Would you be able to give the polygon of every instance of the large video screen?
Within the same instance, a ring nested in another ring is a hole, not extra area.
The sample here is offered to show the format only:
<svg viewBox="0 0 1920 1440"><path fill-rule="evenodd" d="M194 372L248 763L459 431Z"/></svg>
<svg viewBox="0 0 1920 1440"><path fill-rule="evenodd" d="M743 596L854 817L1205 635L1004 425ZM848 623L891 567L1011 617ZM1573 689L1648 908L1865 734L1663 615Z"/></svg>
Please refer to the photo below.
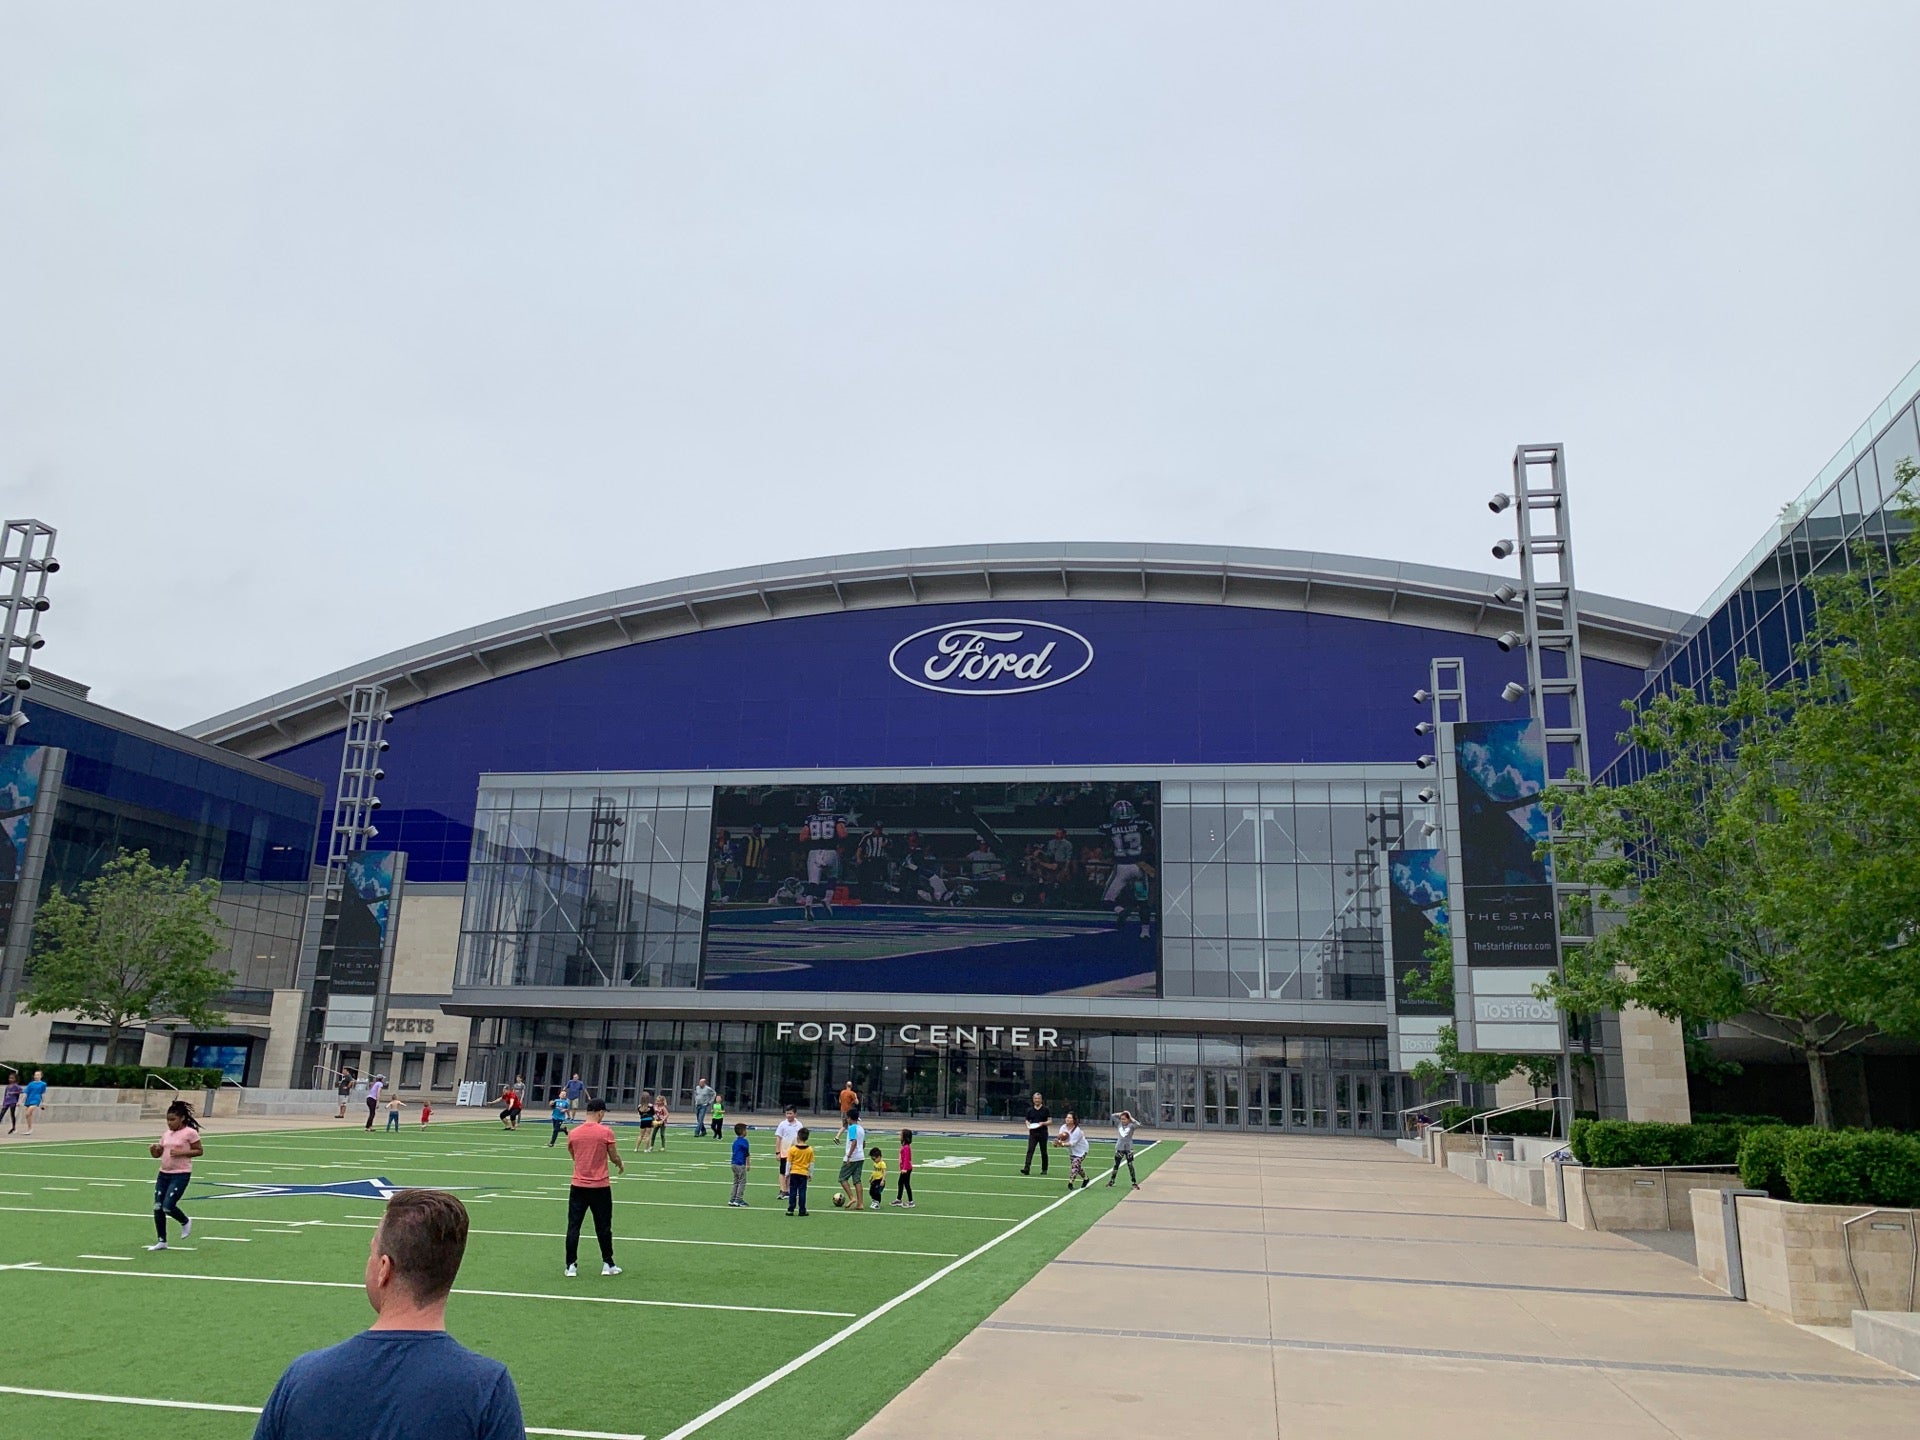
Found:
<svg viewBox="0 0 1920 1440"><path fill-rule="evenodd" d="M1160 919L1157 782L842 785L826 779L804 785L718 787L714 796L702 986L717 989L1060 995L1157 995Z"/></svg>

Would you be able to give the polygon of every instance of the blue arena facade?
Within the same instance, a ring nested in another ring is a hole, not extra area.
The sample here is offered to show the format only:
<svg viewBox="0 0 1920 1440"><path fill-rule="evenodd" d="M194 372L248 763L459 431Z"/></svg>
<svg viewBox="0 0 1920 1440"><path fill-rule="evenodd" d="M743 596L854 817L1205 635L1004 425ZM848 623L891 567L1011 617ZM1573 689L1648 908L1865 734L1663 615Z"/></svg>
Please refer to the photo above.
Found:
<svg viewBox="0 0 1920 1440"><path fill-rule="evenodd" d="M330 785L339 764L344 695L357 683L385 683L393 712L378 843L408 854L399 932L431 924L445 983L400 963L387 1012L468 1018L459 1068L494 1085L524 1074L537 1101L574 1070L617 1105L663 1089L679 1104L709 1075L735 1110L824 1106L850 1075L884 1113L1004 1116L1042 1089L1057 1109L1127 1106L1165 1123L1380 1133L1417 1094L1388 1068L1379 920L1367 868L1374 846L1428 820L1413 695L1436 656L1464 658L1475 715L1509 713L1498 693L1525 665L1494 643L1515 617L1493 597L1501 577L1329 555L1188 546L1059 544L866 554L730 572L586 598L413 647L195 726L190 733ZM1585 594L1582 634L1598 731L1692 617ZM359 1060L403 1072L405 1045Z"/></svg>

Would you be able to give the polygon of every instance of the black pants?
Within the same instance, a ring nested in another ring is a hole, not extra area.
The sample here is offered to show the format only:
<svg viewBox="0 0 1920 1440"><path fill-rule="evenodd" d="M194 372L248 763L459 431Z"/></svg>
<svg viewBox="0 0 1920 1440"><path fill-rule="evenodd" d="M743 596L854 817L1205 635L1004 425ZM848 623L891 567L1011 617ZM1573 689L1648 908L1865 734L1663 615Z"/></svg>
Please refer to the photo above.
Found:
<svg viewBox="0 0 1920 1440"><path fill-rule="evenodd" d="M1134 1157L1132 1149L1129 1147L1123 1150L1116 1149L1113 1167L1109 1182L1110 1187L1116 1180L1123 1159L1131 1182L1137 1185L1137 1174L1134 1168Z"/></svg>
<svg viewBox="0 0 1920 1440"><path fill-rule="evenodd" d="M366 1100L367 1110L367 1119L365 1128L370 1131L374 1128L374 1124L378 1102L376 1098L370 1097Z"/></svg>
<svg viewBox="0 0 1920 1440"><path fill-rule="evenodd" d="M17 1128L17 1102L0 1107L0 1118L5 1118L9 1120L9 1134Z"/></svg>
<svg viewBox="0 0 1920 1440"><path fill-rule="evenodd" d="M166 1219L171 1218L184 1227L188 1224L188 1216L179 1209L179 1201L183 1196L191 1177L190 1172L164 1173L157 1175L154 1192L154 1219L158 1238L163 1242L167 1240Z"/></svg>
<svg viewBox="0 0 1920 1440"><path fill-rule="evenodd" d="M560 1119L552 1119L552 1132L549 1143L549 1148L553 1147L557 1139L567 1134L566 1122Z"/></svg>
<svg viewBox="0 0 1920 1440"><path fill-rule="evenodd" d="M810 1175L789 1174L788 1180L789 1184L787 1214L792 1215L797 1213L803 1216L807 1214L806 1205L806 1198Z"/></svg>
<svg viewBox="0 0 1920 1440"><path fill-rule="evenodd" d="M1034 1155L1038 1150L1043 1176L1048 1172L1048 1151L1049 1137L1044 1127L1038 1130L1030 1130L1026 1155L1023 1165L1022 1173L1030 1172Z"/></svg>
<svg viewBox="0 0 1920 1440"><path fill-rule="evenodd" d="M910 1170L902 1170L897 1174L896 1193L896 1201L912 1202L913 1196Z"/></svg>
<svg viewBox="0 0 1920 1440"><path fill-rule="evenodd" d="M606 1265L614 1264L612 1236L613 1200L610 1186L591 1187L570 1186L565 1244L565 1259L568 1266L577 1264L580 1233L584 1216L591 1211L595 1232L602 1258Z"/></svg>

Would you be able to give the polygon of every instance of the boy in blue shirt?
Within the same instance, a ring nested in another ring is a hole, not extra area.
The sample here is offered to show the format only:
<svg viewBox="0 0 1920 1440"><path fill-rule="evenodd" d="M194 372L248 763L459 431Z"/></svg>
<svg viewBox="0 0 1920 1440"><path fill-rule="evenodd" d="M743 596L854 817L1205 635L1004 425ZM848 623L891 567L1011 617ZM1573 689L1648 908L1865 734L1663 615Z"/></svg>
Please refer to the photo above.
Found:
<svg viewBox="0 0 1920 1440"><path fill-rule="evenodd" d="M731 1163L733 1178L732 1198L728 1202L730 1207L745 1208L748 1203L745 1196L749 1166L749 1143L747 1139L748 1126L743 1122L737 1122L734 1126L735 1137L732 1143Z"/></svg>
<svg viewBox="0 0 1920 1440"><path fill-rule="evenodd" d="M44 1097L48 1087L43 1077L44 1071L34 1070L32 1080L24 1087L25 1117L26 1125L25 1134L32 1136L36 1119L44 1103Z"/></svg>
<svg viewBox="0 0 1920 1440"><path fill-rule="evenodd" d="M569 1097L563 1092L556 1095L552 1102L550 1117L552 1132L549 1142L550 1149L558 1139L567 1134L567 1123L571 1116Z"/></svg>

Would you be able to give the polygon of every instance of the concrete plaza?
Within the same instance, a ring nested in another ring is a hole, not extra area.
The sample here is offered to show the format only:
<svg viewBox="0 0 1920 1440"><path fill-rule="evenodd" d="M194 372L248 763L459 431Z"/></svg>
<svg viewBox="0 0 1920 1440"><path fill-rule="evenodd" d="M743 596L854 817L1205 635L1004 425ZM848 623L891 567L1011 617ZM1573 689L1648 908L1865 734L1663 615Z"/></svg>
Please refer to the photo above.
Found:
<svg viewBox="0 0 1920 1440"><path fill-rule="evenodd" d="M1146 1435L1446 1440L1526 1427L1546 1435L1613 1440L1740 1440L1789 1435L1844 1435L1853 1440L1920 1436L1920 1381L1730 1298L1701 1281L1689 1264L1617 1236L1579 1231L1375 1141L1295 1136L1195 1135L1144 1187L1084 1235L859 1432L860 1440L1064 1433L1090 1426Z"/></svg>

